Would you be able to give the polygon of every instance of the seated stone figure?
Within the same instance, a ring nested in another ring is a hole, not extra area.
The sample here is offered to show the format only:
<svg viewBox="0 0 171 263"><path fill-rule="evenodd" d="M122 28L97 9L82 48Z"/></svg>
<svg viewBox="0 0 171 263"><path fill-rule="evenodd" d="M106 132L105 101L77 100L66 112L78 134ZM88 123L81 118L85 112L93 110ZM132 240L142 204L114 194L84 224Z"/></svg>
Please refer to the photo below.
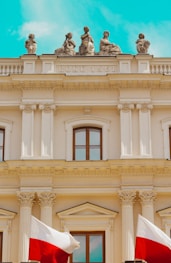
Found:
<svg viewBox="0 0 171 263"><path fill-rule="evenodd" d="M25 41L25 47L27 50L29 55L30 54L35 54L36 53L37 45L37 44L34 38L35 38L35 35L33 34L29 34L28 38L29 39Z"/></svg>
<svg viewBox="0 0 171 263"><path fill-rule="evenodd" d="M82 42L79 48L79 54L82 55L86 55L90 56L94 55L94 42L90 34L89 33L89 28L85 26L84 29L84 33L81 37Z"/></svg>
<svg viewBox="0 0 171 263"><path fill-rule="evenodd" d="M145 38L144 34L140 33L139 36L139 37L136 42L136 44L137 52L141 54L142 52L142 54L146 54L148 53L148 49L150 45L150 43L147 39L146 41Z"/></svg>
<svg viewBox="0 0 171 263"><path fill-rule="evenodd" d="M58 55L67 55L71 56L75 55L75 51L74 48L76 47L75 43L72 39L72 32L71 34L70 32L65 35L66 38L64 42L62 47L58 49L55 50L55 54Z"/></svg>
<svg viewBox="0 0 171 263"><path fill-rule="evenodd" d="M122 52L119 46L118 46L113 43L112 43L108 40L109 34L109 32L108 31L104 31L103 36L103 37L100 41L100 50L99 55L114 55L121 54Z"/></svg>

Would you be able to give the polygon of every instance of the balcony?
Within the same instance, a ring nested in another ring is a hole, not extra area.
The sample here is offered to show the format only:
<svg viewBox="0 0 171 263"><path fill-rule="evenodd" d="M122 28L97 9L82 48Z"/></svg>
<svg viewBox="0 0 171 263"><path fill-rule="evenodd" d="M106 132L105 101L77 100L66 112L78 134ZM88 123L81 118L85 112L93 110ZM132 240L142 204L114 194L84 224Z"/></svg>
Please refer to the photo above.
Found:
<svg viewBox="0 0 171 263"><path fill-rule="evenodd" d="M138 55L122 54L115 56L78 56L80 55L72 56L57 56L54 54L44 54L39 56L35 55L24 55L18 58L6 58L0 59L0 75L4 76L12 74L53 74L78 75L103 75L119 73L130 74L142 73L171 75L171 58L156 58L151 55L146 54L144 55Z"/></svg>

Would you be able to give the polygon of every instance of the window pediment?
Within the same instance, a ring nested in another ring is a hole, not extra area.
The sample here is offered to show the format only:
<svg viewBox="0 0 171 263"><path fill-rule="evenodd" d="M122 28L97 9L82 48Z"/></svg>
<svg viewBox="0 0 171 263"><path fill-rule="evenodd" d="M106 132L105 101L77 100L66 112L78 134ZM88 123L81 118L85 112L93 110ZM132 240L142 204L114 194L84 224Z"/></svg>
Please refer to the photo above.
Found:
<svg viewBox="0 0 171 263"><path fill-rule="evenodd" d="M159 212L158 210L158 214L162 217L171 217L171 207L168 207L168 208L160 210Z"/></svg>
<svg viewBox="0 0 171 263"><path fill-rule="evenodd" d="M57 213L59 217L59 218L70 217L77 217L95 216L104 217L102 216L108 217L112 217L114 218L117 214L117 212L110 210L107 209L90 203L87 203L80 205L66 210L61 212Z"/></svg>
<svg viewBox="0 0 171 263"><path fill-rule="evenodd" d="M11 211L0 208L0 219L13 219L15 217L16 213Z"/></svg>

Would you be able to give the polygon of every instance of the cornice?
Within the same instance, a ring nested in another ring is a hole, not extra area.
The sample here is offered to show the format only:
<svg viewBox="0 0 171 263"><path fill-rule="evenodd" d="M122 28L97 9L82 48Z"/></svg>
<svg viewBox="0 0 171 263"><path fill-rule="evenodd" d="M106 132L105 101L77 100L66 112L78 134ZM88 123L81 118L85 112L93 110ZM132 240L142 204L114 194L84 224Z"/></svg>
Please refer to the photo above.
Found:
<svg viewBox="0 0 171 263"><path fill-rule="evenodd" d="M37 89L48 89L61 90L59 89L66 90L82 90L93 89L97 90L108 89L123 89L121 88L127 89L131 88L150 89L171 89L171 75L151 74L133 74L135 73L127 74L121 74L115 73L117 74L109 74L105 76L83 76L85 75L79 76L68 76L61 74L24 74L4 76L0 76L0 89L19 89L23 90L28 89L32 90Z"/></svg>
<svg viewBox="0 0 171 263"><path fill-rule="evenodd" d="M166 160L160 159L150 159L146 160L142 159L134 159L126 160L117 160L88 162L72 162L53 160L40 160L8 161L0 163L0 177L11 176L11 175L24 176L28 177L29 176L61 176L68 177L66 176L83 177L92 176L96 177L100 176L104 177L127 176L148 176L150 175L154 177L161 176L171 176L171 162Z"/></svg>

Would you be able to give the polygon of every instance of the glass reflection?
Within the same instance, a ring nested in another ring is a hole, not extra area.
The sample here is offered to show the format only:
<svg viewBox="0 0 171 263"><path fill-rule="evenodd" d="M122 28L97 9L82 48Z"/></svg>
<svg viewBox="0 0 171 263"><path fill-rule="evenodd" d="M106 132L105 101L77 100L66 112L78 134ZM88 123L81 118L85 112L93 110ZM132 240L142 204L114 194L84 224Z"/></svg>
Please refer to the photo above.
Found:
<svg viewBox="0 0 171 263"><path fill-rule="evenodd" d="M75 236L73 235L78 242L80 242L80 248L74 251L73 254L73 261L74 263L78 263L78 262L82 263L86 262L86 236L84 235L75 235Z"/></svg>
<svg viewBox="0 0 171 263"><path fill-rule="evenodd" d="M90 237L90 262L103 262L102 247L102 236L100 235L93 235L91 236Z"/></svg>

